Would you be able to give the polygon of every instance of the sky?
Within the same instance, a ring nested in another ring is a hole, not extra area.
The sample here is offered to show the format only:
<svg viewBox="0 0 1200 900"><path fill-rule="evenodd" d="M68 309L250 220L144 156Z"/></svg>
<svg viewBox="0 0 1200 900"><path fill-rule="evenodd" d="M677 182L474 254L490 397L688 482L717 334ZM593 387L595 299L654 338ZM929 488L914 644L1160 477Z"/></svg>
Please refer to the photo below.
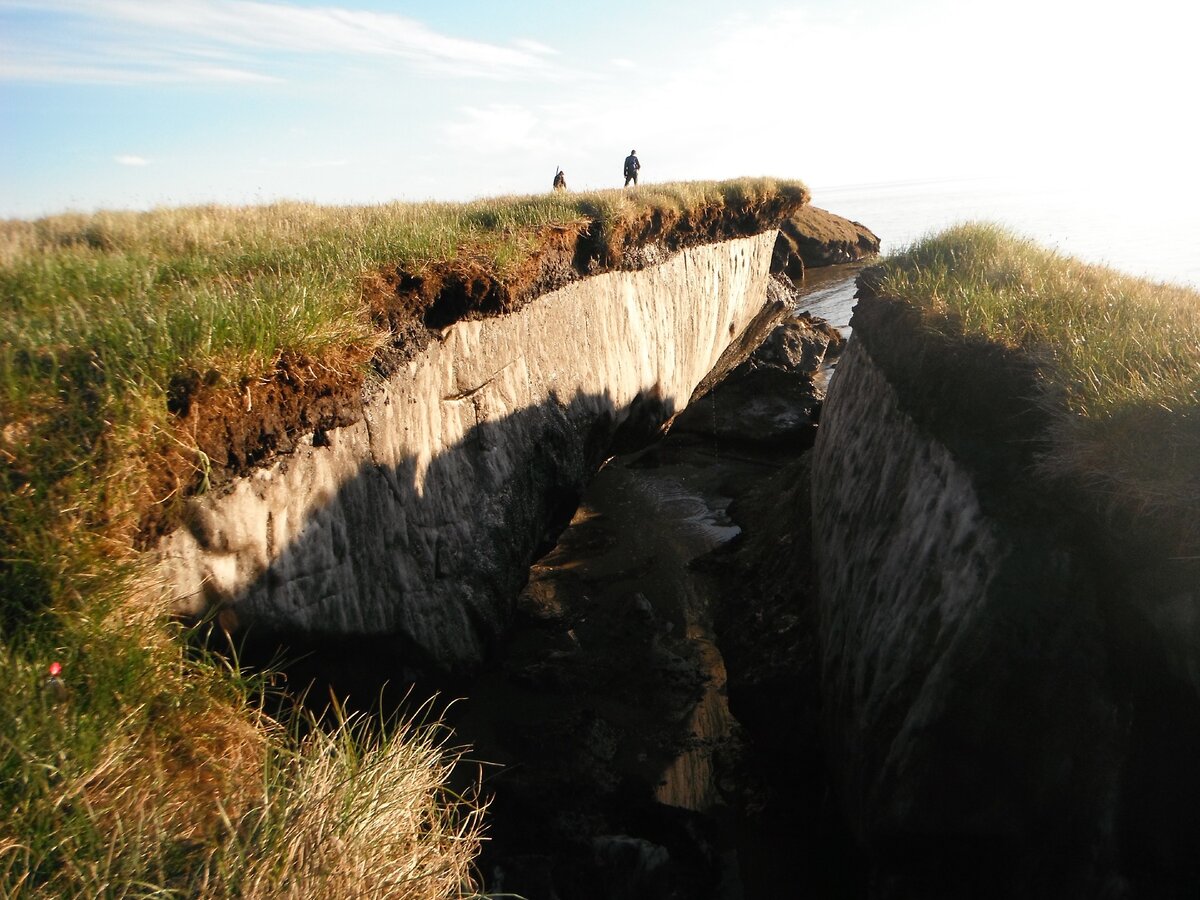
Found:
<svg viewBox="0 0 1200 900"><path fill-rule="evenodd" d="M1169 0L1111 3L1106 0L809 0L805 2L698 0L571 2L308 0L0 0L0 217L30 218L67 210L133 209L206 203L251 204L287 199L345 205L431 199L450 200L547 190L559 166L572 189L620 187L622 158L637 149L644 182L764 175L801 179L814 188L989 175L1077 179L1102 191L1125 192L1144 182L1195 184L1198 4Z"/></svg>

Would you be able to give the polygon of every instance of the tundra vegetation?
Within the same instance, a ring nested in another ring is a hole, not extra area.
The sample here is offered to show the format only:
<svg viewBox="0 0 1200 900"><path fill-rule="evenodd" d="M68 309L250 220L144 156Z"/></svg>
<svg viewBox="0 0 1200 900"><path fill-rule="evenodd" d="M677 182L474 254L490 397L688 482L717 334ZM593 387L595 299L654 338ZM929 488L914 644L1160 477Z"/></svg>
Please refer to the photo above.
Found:
<svg viewBox="0 0 1200 900"><path fill-rule="evenodd" d="M208 654L170 614L170 599L145 562L147 512L209 488L212 462L172 407L171 392L180 375L202 373L211 395L237 395L251 380L275 378L283 363L362 384L377 352L409 339L375 301L405 280L436 284L463 272L522 297L547 285L546 267L529 265L553 245L570 251L571 278L592 270L637 264L637 249L648 242L673 247L770 229L809 199L800 182L746 180L647 186L628 191L501 198L464 204L424 203L338 209L291 203L249 208L205 207L0 222L0 659L7 681L0 710L0 895L40 897L211 897L470 896L475 889L471 865L481 837L482 813L478 798L450 793L448 778L457 758L438 723L368 724L334 715L282 723L269 715L270 673L248 673L227 657ZM185 460L190 476L170 483L154 476L171 460ZM51 660L62 662L65 699L43 682Z"/></svg>
<svg viewBox="0 0 1200 900"><path fill-rule="evenodd" d="M902 299L920 311L925 326L953 337L980 338L1010 348L1034 362L1039 380L1038 402L1048 417L1047 448L1039 460L1046 473L1080 484L1109 511L1145 523L1167 520L1177 554L1200 553L1200 525L1195 514L1200 505L1200 344L1200 292L1183 286L1149 281L1058 254L993 224L968 223L925 238L889 258L867 280L879 295Z"/></svg>

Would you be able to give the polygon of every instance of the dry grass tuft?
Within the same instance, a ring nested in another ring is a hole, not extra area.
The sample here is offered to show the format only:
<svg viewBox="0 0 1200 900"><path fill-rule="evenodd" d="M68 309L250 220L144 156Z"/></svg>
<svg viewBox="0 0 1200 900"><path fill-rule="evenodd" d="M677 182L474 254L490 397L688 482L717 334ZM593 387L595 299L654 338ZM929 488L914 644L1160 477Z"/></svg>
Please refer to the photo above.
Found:
<svg viewBox="0 0 1200 900"><path fill-rule="evenodd" d="M249 721L245 710L217 701L182 715L150 712L138 727L119 728L100 754L96 765L70 792L91 811L100 827L114 835L128 828L138 832L151 828L169 842L210 844L219 840L225 819L239 820L261 802L262 777L273 730L271 723Z"/></svg>
<svg viewBox="0 0 1200 900"><path fill-rule="evenodd" d="M471 864L479 844L483 812L472 796L458 797L447 786L459 754L444 747L445 729L437 724L409 723L382 735L363 720L319 723L302 713L290 729L263 714L270 675L248 673L223 659L200 654L174 635L165 615L166 598L133 569L106 572L107 597L26 629L25 639L0 642L0 666L10 674L10 689L0 694L0 800L7 812L0 824L0 896L37 898L158 897L234 898L301 897L400 897L429 900L472 896ZM58 703L41 682L49 659L63 661L67 700Z"/></svg>
<svg viewBox="0 0 1200 900"><path fill-rule="evenodd" d="M368 722L347 720L331 732L317 730L307 739L285 772L286 797L270 797L258 830L245 843L244 876L239 879L238 895L247 898L338 898L359 896L385 898L454 898L474 896L473 863L480 847L483 809L471 799L454 795L448 786L458 754L446 752L438 727L410 725L383 737L373 737Z"/></svg>

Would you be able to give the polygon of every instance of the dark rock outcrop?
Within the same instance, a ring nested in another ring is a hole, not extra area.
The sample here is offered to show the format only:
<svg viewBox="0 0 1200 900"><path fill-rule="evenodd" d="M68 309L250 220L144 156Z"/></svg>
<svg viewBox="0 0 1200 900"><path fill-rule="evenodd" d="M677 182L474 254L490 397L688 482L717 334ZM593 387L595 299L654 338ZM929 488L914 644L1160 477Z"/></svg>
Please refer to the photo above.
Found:
<svg viewBox="0 0 1200 900"><path fill-rule="evenodd" d="M728 373L720 388L692 401L672 424L672 432L713 435L732 444L762 444L779 443L795 450L807 448L813 439L823 390L814 384L812 377L826 360L831 360L839 354L846 341L824 321L802 314L789 317L775 328L747 360Z"/></svg>
<svg viewBox="0 0 1200 900"><path fill-rule="evenodd" d="M493 792L492 838L482 860L493 890L506 889L525 896L593 898L762 896L758 891L739 892L752 879L778 880L778 866L764 873L762 832L741 841L730 821L762 787L749 787L743 732L728 712L723 661L711 635L713 587L722 566L695 565L711 547L730 540L737 531L724 509L812 444L816 405L809 374L790 360L815 364L832 338L808 319L783 323L757 352L676 417L666 438L634 454L611 458L584 493L579 510L552 550L535 564L517 603L513 629L486 675L470 688L457 729L485 757L510 767L487 784ZM734 852L748 853L740 866L730 864ZM774 413L764 414L762 400L769 400Z"/></svg>
<svg viewBox="0 0 1200 900"><path fill-rule="evenodd" d="M878 253L880 248L880 239L863 225L816 207L805 205L781 224L772 262L772 272L784 274L794 282L800 282L806 267L818 267L856 261Z"/></svg>
<svg viewBox="0 0 1200 900"><path fill-rule="evenodd" d="M798 372L811 376L824 364L831 361L843 351L846 342L838 330L825 321L808 313L801 313L792 317L771 333L754 354L749 362L756 367L770 366L787 371Z"/></svg>

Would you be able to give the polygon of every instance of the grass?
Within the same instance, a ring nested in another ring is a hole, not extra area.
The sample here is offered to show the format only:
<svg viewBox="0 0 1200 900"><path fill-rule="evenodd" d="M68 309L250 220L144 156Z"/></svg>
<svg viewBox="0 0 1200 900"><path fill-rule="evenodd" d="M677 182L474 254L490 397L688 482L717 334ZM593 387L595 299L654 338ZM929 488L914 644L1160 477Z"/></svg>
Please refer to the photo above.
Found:
<svg viewBox="0 0 1200 900"><path fill-rule="evenodd" d="M458 757L447 754L437 727L408 727L379 737L372 722L359 719L341 722L333 731L313 729L296 754L283 760L273 787L252 815L252 830L236 829L235 851L218 866L220 894L250 898L371 897L457 897L474 894L472 866L479 849L483 811L469 798L458 797L447 788Z"/></svg>
<svg viewBox="0 0 1200 900"><path fill-rule="evenodd" d="M1025 352L1037 361L1044 388L1042 400L1053 416L1052 449L1043 462L1047 471L1081 480L1099 493L1150 514L1172 507L1192 521L1200 500L1200 338L1200 292L1181 286L1153 282L1063 256L991 224L965 224L926 238L885 260L876 278L878 294L903 299L922 311L927 326L986 339Z"/></svg>
<svg viewBox="0 0 1200 900"><path fill-rule="evenodd" d="M522 270L549 232L586 234L611 264L627 243L679 229L700 236L715 218L754 220L754 210L797 206L809 196L799 182L746 180L647 186L635 190L501 198L465 204L398 204L344 209L289 203L253 208L214 207L64 216L0 223L0 654L9 687L0 694L0 804L9 811L0 825L0 895L42 897L460 896L470 894L469 863L479 839L479 813L472 800L449 795L445 779L455 757L438 742L436 725L373 738L360 722L311 729L303 741L261 712L261 689L246 674L189 650L169 622L169 599L141 565L135 542L146 507L171 501L153 475L171 453L184 455L205 485L208 461L167 410L173 378L193 371L228 386L269 373L286 357L364 367L372 352L395 337L372 315L365 293L386 272L420 273L461 261L503 280ZM54 706L41 686L46 664L63 661L71 699Z"/></svg>
<svg viewBox="0 0 1200 900"><path fill-rule="evenodd" d="M463 204L427 203L338 208L291 204L246 208L205 207L138 213L103 213L0 224L0 341L6 356L0 363L0 385L11 400L28 394L27 370L38 365L61 368L75 350L112 385L136 390L160 386L180 367L213 368L235 375L258 373L284 352L318 353L331 346L370 341L375 337L361 297L361 281L370 273L389 268L415 272L465 256L482 259L502 280L535 246L539 229L596 227L601 235L620 235L630 224L654 215L671 224L696 211L751 206L779 197L807 200L807 190L798 183L746 178L738 181L669 184L623 191L498 198Z"/></svg>
<svg viewBox="0 0 1200 900"><path fill-rule="evenodd" d="M67 663L69 699L57 704L39 686L41 672L7 646L0 658L15 680L0 702L7 730L0 745L1 797L8 814L0 825L0 896L54 898L120 897L269 898L400 897L427 900L476 896L472 866L481 840L482 811L473 798L454 795L447 786L458 755L447 750L440 725L409 723L390 733L360 719L305 723L303 738L261 714L261 684L235 670L214 678L219 668L212 660L190 659L144 614L138 623L95 623L88 646Z"/></svg>

